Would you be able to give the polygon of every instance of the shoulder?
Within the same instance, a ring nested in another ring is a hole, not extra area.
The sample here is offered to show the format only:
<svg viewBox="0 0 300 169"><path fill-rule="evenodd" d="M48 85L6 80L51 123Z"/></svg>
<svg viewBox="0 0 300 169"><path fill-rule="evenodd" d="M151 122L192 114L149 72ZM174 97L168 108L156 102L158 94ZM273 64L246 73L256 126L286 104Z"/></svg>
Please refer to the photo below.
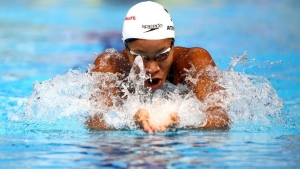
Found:
<svg viewBox="0 0 300 169"><path fill-rule="evenodd" d="M116 72L122 73L128 71L129 71L130 67L129 63L128 58L125 51L117 51L113 49L109 49L104 52L98 55L98 56L94 62L94 66L95 66L93 70L95 72L107 72L118 73Z"/></svg>
<svg viewBox="0 0 300 169"><path fill-rule="evenodd" d="M178 67L183 68L190 68L192 65L198 67L199 69L203 69L208 66L215 66L215 64L211 56L208 51L203 48L199 47L186 48L184 47L174 47L174 57L173 64Z"/></svg>

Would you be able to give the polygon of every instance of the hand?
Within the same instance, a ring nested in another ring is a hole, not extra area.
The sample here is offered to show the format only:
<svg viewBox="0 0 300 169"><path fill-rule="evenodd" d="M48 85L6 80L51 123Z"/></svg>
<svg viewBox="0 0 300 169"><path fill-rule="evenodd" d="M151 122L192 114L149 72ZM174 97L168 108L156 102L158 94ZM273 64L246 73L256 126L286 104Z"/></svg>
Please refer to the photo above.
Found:
<svg viewBox="0 0 300 169"><path fill-rule="evenodd" d="M163 122L159 124L151 124L149 120L149 115L148 111L144 109L139 109L141 110L138 110L134 117L135 123L143 129L144 131L150 133L148 134L153 134L153 132L165 132L167 129L172 128L179 125L180 120L177 113L175 112L170 113L170 118Z"/></svg>

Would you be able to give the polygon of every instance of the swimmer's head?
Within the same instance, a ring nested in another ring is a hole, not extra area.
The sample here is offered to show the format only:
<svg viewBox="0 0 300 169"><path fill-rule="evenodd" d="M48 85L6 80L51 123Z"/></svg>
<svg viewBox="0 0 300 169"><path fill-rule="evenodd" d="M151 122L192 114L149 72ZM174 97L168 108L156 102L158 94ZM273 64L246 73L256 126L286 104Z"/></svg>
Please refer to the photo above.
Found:
<svg viewBox="0 0 300 169"><path fill-rule="evenodd" d="M122 33L123 37L122 40L124 41L127 39L138 39L157 40L171 38L175 38L175 31L173 22L167 10L161 5L155 2L148 1L144 2L141 2L137 4L130 8L124 20L123 29Z"/></svg>

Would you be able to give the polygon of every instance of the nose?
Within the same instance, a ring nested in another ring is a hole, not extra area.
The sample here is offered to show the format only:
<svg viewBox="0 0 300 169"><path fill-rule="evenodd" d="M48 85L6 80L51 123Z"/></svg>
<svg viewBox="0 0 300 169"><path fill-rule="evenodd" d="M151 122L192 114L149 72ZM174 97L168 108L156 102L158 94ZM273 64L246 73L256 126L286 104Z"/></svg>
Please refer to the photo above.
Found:
<svg viewBox="0 0 300 169"><path fill-rule="evenodd" d="M149 74L153 74L157 73L160 69L159 65L154 61L146 61L145 63L144 61L145 69L146 73Z"/></svg>

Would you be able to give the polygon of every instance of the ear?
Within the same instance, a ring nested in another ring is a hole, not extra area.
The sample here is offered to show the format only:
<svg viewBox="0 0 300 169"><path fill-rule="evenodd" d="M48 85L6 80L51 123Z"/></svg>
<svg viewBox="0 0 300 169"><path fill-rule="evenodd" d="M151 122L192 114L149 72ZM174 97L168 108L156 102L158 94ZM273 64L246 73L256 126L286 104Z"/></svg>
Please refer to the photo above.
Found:
<svg viewBox="0 0 300 169"><path fill-rule="evenodd" d="M171 44L173 48L175 41L175 40L173 37L171 40Z"/></svg>
<svg viewBox="0 0 300 169"><path fill-rule="evenodd" d="M126 40L124 43L125 50L127 51L128 50L128 46Z"/></svg>

